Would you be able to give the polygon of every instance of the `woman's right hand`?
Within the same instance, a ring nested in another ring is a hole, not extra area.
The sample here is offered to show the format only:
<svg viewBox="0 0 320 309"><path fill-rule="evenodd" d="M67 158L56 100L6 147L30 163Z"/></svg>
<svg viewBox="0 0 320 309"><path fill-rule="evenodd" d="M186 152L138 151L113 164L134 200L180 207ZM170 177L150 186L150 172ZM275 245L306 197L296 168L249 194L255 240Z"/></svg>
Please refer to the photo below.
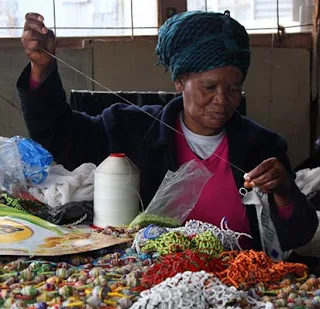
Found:
<svg viewBox="0 0 320 309"><path fill-rule="evenodd" d="M53 31L48 29L44 24L44 18L40 14L34 13L27 13L25 17L26 21L25 22L24 29L21 40L27 56L31 60L32 66L33 76L36 80L41 81L41 75L45 73L47 69L53 60L54 59L42 50L46 50L52 54L55 54L56 45L55 38Z"/></svg>

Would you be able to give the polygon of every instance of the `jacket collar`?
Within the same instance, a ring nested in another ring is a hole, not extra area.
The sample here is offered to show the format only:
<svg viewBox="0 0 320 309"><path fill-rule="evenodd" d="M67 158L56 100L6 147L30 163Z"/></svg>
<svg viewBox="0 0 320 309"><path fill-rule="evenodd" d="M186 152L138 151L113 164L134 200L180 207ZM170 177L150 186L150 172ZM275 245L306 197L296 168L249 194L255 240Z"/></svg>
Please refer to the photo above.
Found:
<svg viewBox="0 0 320 309"><path fill-rule="evenodd" d="M176 122L179 114L183 109L183 98L184 97L180 96L171 101L164 107L161 119L162 123L160 123L160 131L159 138L158 142L167 143L173 142L172 141L174 134L171 128L168 127L163 124L164 122L175 129L176 125Z"/></svg>
<svg viewBox="0 0 320 309"><path fill-rule="evenodd" d="M160 147L165 146L172 142L174 138L174 132L171 128L175 129L176 123L177 118L179 114L183 109L183 100L182 95L170 101L163 109L160 114L155 117L160 120L154 120L152 126L148 131L147 135L144 138L143 144L148 148L156 148Z"/></svg>

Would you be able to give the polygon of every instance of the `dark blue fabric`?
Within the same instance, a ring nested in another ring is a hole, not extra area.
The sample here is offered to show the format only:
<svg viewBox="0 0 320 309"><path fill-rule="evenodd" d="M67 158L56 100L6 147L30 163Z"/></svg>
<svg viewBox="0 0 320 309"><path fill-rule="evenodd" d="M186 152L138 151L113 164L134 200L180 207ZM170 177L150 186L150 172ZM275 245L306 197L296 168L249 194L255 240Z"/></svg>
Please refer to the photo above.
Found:
<svg viewBox="0 0 320 309"><path fill-rule="evenodd" d="M220 67L227 66L235 66L239 68L245 77L250 64L250 56L249 37L244 27L229 16L224 14L211 12L197 11L189 11L174 15L169 19L160 27L158 35L158 43L156 49L156 53L158 56L158 62L164 65L166 69L170 70L173 80L177 79L180 74L191 72L201 72Z"/></svg>
<svg viewBox="0 0 320 309"><path fill-rule="evenodd" d="M73 169L86 162L92 162L98 165L112 152L124 152L140 168L141 180L141 196L145 206L150 202L168 169L173 171L177 170L174 136L174 132L167 127L143 112L135 106L120 104L116 104L105 110L100 116L92 117L82 113L72 111L70 107L65 100L65 96L57 69L52 72L39 88L32 92L28 92L30 69L30 64L24 71L20 77L17 84L22 105L23 114L31 137L52 153L56 162L62 164L69 169ZM280 136L258 125L248 118L241 116L236 112L226 127L229 146L230 162L246 171L250 171L265 159L272 157L276 157L283 163L287 170L291 171L287 153L286 141ZM277 216L277 209L270 195L272 217L283 249L286 250L298 247L310 241L316 230L318 222L314 207L308 203L305 197L292 181L292 194L294 201L294 212L290 220L283 220ZM178 97L165 106L142 106L143 110L171 126L175 126L178 114L183 108L182 98ZM261 249L257 220L254 207L248 206L246 210L255 244L256 249ZM239 189L243 184L243 173L232 167L234 177ZM228 194L227 191L220 194Z"/></svg>

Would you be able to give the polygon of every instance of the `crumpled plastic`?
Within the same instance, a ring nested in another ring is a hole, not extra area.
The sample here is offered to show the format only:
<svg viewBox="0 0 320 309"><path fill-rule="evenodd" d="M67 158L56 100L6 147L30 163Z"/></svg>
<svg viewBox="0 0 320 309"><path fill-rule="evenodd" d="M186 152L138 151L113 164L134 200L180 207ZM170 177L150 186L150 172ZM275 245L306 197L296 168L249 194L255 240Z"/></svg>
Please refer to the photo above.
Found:
<svg viewBox="0 0 320 309"><path fill-rule="evenodd" d="M51 154L39 144L32 140L33 139L18 137L20 136L16 136L12 138L17 144L23 166L23 171L25 176L27 180L35 184L39 184L43 182L47 178L48 172L48 168L53 161L53 158Z"/></svg>
<svg viewBox="0 0 320 309"><path fill-rule="evenodd" d="M0 185L2 190L16 197L25 197L30 195L28 192L28 186L31 184L36 184L45 180L47 176L49 165L52 163L53 159L52 155L40 145L31 139L18 136L11 137L13 138L0 137Z"/></svg>

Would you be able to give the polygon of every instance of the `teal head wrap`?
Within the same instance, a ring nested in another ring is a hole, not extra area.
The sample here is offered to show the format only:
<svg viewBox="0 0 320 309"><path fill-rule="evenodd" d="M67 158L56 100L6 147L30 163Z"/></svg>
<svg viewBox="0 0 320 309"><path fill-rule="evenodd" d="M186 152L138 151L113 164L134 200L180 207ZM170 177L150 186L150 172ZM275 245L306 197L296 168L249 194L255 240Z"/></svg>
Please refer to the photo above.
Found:
<svg viewBox="0 0 320 309"><path fill-rule="evenodd" d="M249 37L244 27L227 14L198 11L187 11L173 16L164 23L159 30L158 39L158 43L156 49L156 53L158 57L158 63L162 64L171 71L173 82L183 73L198 72L204 72L216 68L230 65L239 68L245 77L250 64L250 56Z"/></svg>

